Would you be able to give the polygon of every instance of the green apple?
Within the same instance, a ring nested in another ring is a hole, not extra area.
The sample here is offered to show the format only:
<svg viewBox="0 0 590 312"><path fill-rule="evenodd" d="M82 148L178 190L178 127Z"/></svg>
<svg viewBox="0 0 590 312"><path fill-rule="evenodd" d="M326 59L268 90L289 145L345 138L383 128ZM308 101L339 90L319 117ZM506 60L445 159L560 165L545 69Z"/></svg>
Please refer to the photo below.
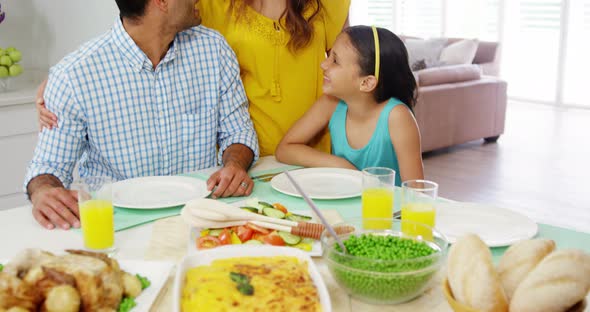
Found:
<svg viewBox="0 0 590 312"><path fill-rule="evenodd" d="M11 58L14 63L15 63L19 62L22 58L22 53L20 51L17 50L9 52L8 56Z"/></svg>
<svg viewBox="0 0 590 312"><path fill-rule="evenodd" d="M2 55L4 56L0 56L0 65L4 65L5 66L10 67L13 63L12 59L7 55Z"/></svg>
<svg viewBox="0 0 590 312"><path fill-rule="evenodd" d="M8 68L4 66L0 66L0 78L4 78L8 76L9 74L9 70Z"/></svg>
<svg viewBox="0 0 590 312"><path fill-rule="evenodd" d="M13 65L9 67L9 74L12 78L13 77L20 75L23 71L23 69L21 65L17 64L13 64Z"/></svg>
<svg viewBox="0 0 590 312"><path fill-rule="evenodd" d="M1 56L5 54L5 50L2 48L0 48L0 56Z"/></svg>
<svg viewBox="0 0 590 312"><path fill-rule="evenodd" d="M13 51L17 51L18 50L14 47L10 47L6 48L6 50L7 54Z"/></svg>

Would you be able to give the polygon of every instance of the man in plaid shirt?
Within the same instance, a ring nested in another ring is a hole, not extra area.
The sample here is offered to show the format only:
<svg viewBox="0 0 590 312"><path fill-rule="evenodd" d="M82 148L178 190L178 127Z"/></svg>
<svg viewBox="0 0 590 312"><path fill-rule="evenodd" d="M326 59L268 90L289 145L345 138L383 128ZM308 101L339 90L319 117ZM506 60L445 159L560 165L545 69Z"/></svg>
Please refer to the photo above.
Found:
<svg viewBox="0 0 590 312"><path fill-rule="evenodd" d="M56 129L42 131L25 180L25 189L33 205L33 215L40 224L49 229L59 226L64 229L80 226L76 193L67 189L71 183L74 168L78 163L80 176L109 176L118 180L151 175L172 175L211 167L221 163L223 167L210 177L208 187L214 189L213 197L250 195L254 182L248 177L247 170L258 156L258 142L248 111L248 104L240 77L236 56L220 34L199 25L201 21L195 0L116 0L120 13L111 31L83 45L51 69L44 95L47 107L57 115L59 122Z"/></svg>

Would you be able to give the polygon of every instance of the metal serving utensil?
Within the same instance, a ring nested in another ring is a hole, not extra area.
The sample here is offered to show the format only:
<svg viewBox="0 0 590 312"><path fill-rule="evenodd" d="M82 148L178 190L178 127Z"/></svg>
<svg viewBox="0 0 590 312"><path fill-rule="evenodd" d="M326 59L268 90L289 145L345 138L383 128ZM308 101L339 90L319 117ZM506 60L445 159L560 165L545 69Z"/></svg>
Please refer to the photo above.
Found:
<svg viewBox="0 0 590 312"><path fill-rule="evenodd" d="M329 224L321 212L314 203L290 174L288 171L284 171L285 174L295 188L304 199L308 205L309 205L319 218L325 227L330 233L334 238L341 248L344 253L347 253L345 246L338 236L336 232L333 227Z"/></svg>

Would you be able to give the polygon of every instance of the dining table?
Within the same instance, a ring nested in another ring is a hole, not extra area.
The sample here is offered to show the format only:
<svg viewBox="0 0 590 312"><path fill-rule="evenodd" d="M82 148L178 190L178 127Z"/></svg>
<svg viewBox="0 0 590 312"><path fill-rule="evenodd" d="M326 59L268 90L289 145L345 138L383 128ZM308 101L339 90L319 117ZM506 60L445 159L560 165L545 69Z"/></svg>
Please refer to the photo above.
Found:
<svg viewBox="0 0 590 312"><path fill-rule="evenodd" d="M189 252L190 228L179 215L181 206L152 212L137 210L131 214L115 213L115 244L118 252L113 256L118 260L153 261L172 263L167 279L154 302L147 311L171 311L175 298L172 289L175 272L174 264L179 263ZM66 230L57 229L49 230L39 225L32 216L30 205L0 210L0 261L11 259L20 251L27 248L37 248L59 254L68 249L83 249L82 233L78 229ZM444 264L422 295L408 302L392 305L377 305L365 303L350 296L342 289L332 277L321 256L312 258L321 274L330 295L333 311L381 311L403 312L408 311L452 311L443 294L442 281L446 273ZM590 253L590 233L537 222L538 230L536 237L555 240L558 249L574 248ZM354 198L327 200L316 200L315 203L330 223L361 216L361 201L359 197ZM284 194L273 189L269 179L254 179L255 185L250 198L258 198L265 201L282 203L291 210L310 211L305 201L301 198ZM250 176L271 176L285 171L300 168L279 163L272 155L260 158L249 171ZM205 180L219 168L217 167L182 174L197 179ZM493 259L497 262L508 247L491 248ZM246 200L242 197L220 199L229 203ZM440 199L448 202L452 199ZM590 307L585 310L590 312Z"/></svg>

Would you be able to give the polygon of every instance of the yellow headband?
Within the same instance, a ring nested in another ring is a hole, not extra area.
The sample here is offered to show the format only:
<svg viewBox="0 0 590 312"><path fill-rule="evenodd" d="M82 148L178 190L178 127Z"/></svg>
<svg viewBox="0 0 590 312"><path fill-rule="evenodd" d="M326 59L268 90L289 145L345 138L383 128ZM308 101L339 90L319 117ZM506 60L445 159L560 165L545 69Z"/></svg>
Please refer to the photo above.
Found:
<svg viewBox="0 0 590 312"><path fill-rule="evenodd" d="M375 71L374 75L375 75L377 81L379 81L380 61L380 49L378 32L376 27L372 26L374 36L375 48Z"/></svg>

